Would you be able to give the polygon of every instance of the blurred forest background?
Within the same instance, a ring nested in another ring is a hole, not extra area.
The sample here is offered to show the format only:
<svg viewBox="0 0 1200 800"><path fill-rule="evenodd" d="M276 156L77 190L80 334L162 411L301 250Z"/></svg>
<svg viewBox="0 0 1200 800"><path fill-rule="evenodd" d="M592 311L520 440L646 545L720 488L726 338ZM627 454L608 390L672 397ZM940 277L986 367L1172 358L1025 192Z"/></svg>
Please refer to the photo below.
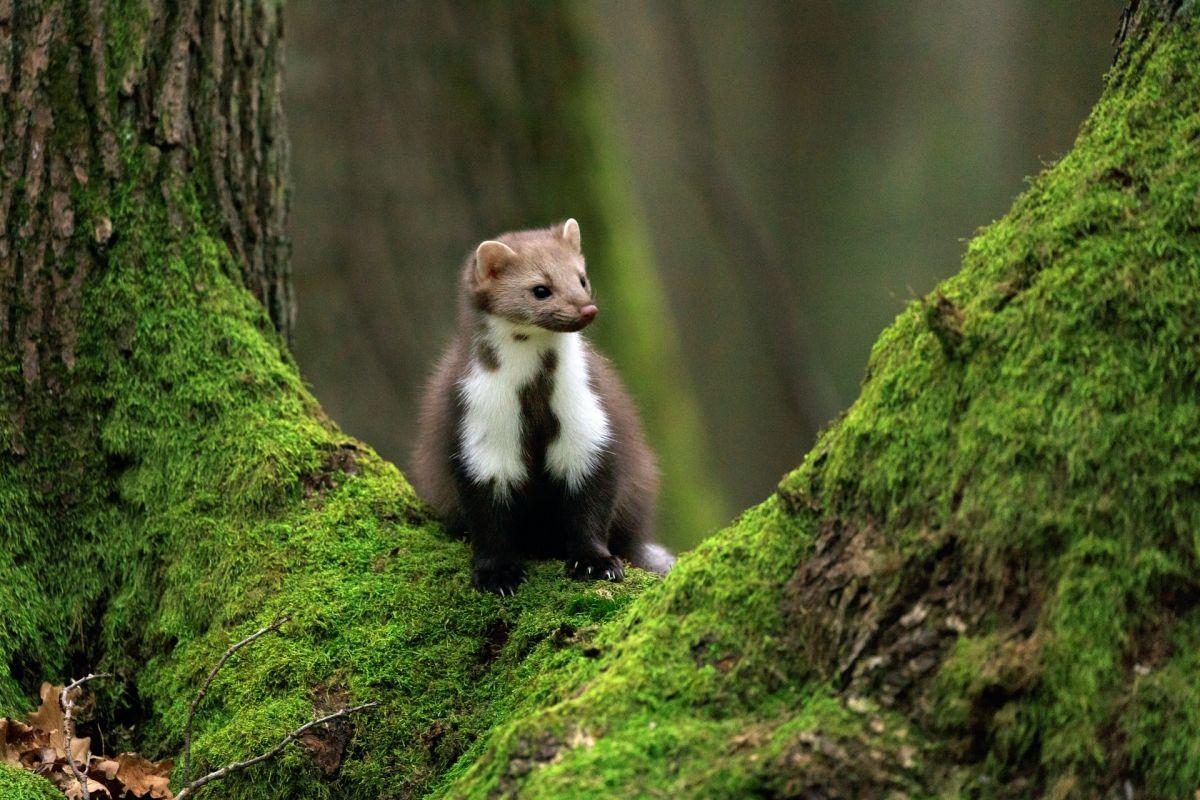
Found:
<svg viewBox="0 0 1200 800"><path fill-rule="evenodd" d="M736 512L769 494L781 474L801 460L819 427L854 400L872 342L907 302L957 270L965 238L1006 210L1026 179L1066 151L1100 89L1122 0L816 0L497 2L293 1L288 5L287 108L292 143L294 268L299 311L295 350L303 372L329 413L347 430L405 466L420 388L452 327L458 265L477 242L500 231L578 217L601 312L591 336L614 358L641 406L666 477L660 528L670 545L689 548Z"/></svg>

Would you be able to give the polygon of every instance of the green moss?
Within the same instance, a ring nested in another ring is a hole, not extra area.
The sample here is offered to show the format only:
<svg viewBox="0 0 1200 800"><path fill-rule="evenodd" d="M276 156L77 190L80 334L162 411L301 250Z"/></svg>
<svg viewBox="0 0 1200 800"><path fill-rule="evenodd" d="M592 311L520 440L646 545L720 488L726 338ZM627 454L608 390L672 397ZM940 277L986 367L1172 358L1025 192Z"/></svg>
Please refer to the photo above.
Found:
<svg viewBox="0 0 1200 800"><path fill-rule="evenodd" d="M519 780L521 797L611 797L644 785L690 797L735 796L763 783L762 768L746 755L768 749L774 724L790 719L786 711L811 703L805 684L790 674L781 640L781 621L777 593L809 541L809 532L773 500L745 514L735 526L683 558L662 588L640 596L596 637L597 660L577 660L545 673L513 716L516 720L500 727L483 752L470 752L448 776L453 781L438 796L485 797L496 787L512 789ZM749 730L759 732L751 740L738 739Z"/></svg>
<svg viewBox="0 0 1200 800"><path fill-rule="evenodd" d="M586 648L597 627L655 579L635 571L622 585L583 585L563 578L561 565L541 565L514 600L482 596L470 587L467 547L449 539L428 519L404 478L365 447L345 437L324 417L222 241L200 174L163 193L168 160L125 128L118 132L123 177L104 191L77 190L76 247L93 249L89 234L104 216L115 232L84 286L75 365L61 372L62 389L44 403L25 396L16 362L2 372L6 458L0 460L0 512L7 525L0 549L0 714L24 712L37 684L100 667L117 672L125 682L101 689L103 722L136 725L137 736L116 743L162 757L178 753L187 705L204 675L231 641L282 612L293 616L284 633L240 654L213 687L197 731L197 770L253 755L328 704L378 699L384 706L359 720L355 746L336 779L325 779L300 751L208 790L223 797L377 797L383 785L418 794L508 710L531 675Z"/></svg>
<svg viewBox="0 0 1200 800"><path fill-rule="evenodd" d="M125 155L129 179L101 212L111 214L116 234L103 271L87 283L72 402L104 410L81 429L48 427L27 458L4 466L3 509L22 535L4 541L7 607L21 610L0 623L0 646L28 661L21 687L6 673L1 700L14 710L23 707L33 679L63 679L71 662L117 670L131 682L107 693L114 706L137 699L142 734L133 744L163 757L178 751L187 706L203 676L230 642L282 612L293 616L283 635L259 642L227 668L209 695L196 743L197 770L214 767L259 751L327 704L378 699L385 705L360 721L354 749L335 781L324 781L305 754L297 753L222 784L222 797L375 797L383 784L418 793L511 707L513 695L539 670L585 648L597 626L655 579L635 572L621 585L580 584L563 578L560 565L541 565L514 600L480 595L470 586L467 545L447 539L427 518L402 475L324 419L222 244L208 234L200 192L185 186L167 202L187 215L183 228L168 223L166 206L146 201L154 163L135 150ZM54 577L59 567L44 545L56 536L80 548L79 575ZM44 494L54 474L79 474L79 485ZM82 627L98 644L79 651L69 637ZM103 617L88 619L87 610L103 607ZM30 568L16 565L42 553Z"/></svg>
<svg viewBox="0 0 1200 800"><path fill-rule="evenodd" d="M105 44L107 96L111 104L109 112L115 115L123 81L129 73L141 67L145 58L146 41L151 22L151 7L142 0L107 0L107 12L104 16L103 40Z"/></svg>
<svg viewBox="0 0 1200 800"><path fill-rule="evenodd" d="M1193 611L1176 625L1167 649L1171 654L1166 663L1156 663L1156 653L1147 653L1147 663L1139 664L1132 692L1131 709L1123 718L1124 734L1128 737L1130 760L1133 767L1149 776L1149 780L1166 796L1186 797L1200 786L1200 685L1195 678L1200 672L1200 617Z"/></svg>
<svg viewBox="0 0 1200 800"><path fill-rule="evenodd" d="M221 785L223 797L375 797L380 785L399 785L417 793L502 713L508 697L543 660L582 643L551 640L561 628L584 632L619 609L649 578L634 576L621 586L575 584L560 577L561 565L544 565L512 602L481 596L469 585L467 546L447 539L429 523L400 473L324 421L257 303L245 292L223 247L196 226L194 236L161 248L128 236L109 256L109 271L90 286L89 309L126 309L129 316L97 315L88 349L102 373L88 384L108 387L110 408L98 431L103 450L126 465L114 482L130 533L153 561L131 560L121 590L110 603L105 628L115 662L128 658L130 634L147 661L137 672L137 693L153 712L143 744L167 755L178 748L187 704L201 678L233 639L282 612L293 615L284 635L254 645L214 686L196 744L198 768L212 767L258 751L310 716L324 698L384 701L384 707L360 721L355 751L334 782L325 783L299 752ZM141 220L130 231L162 229L156 220ZM145 270L148 251L161 269Z"/></svg>
<svg viewBox="0 0 1200 800"><path fill-rule="evenodd" d="M45 779L4 764L0 764L0 798L7 800L61 800L64 795Z"/></svg>

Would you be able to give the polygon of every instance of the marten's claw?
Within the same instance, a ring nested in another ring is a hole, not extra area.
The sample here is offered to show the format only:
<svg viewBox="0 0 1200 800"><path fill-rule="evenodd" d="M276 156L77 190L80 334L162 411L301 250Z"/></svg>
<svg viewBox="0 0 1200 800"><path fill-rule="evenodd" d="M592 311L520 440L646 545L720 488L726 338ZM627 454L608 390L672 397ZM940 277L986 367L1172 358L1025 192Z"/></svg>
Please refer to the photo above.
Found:
<svg viewBox="0 0 1200 800"><path fill-rule="evenodd" d="M623 568L619 559L614 556L586 556L568 563L566 572L570 577L581 580L604 580L616 582L623 580Z"/></svg>
<svg viewBox="0 0 1200 800"><path fill-rule="evenodd" d="M472 579L474 586L481 591L493 593L502 596L515 596L518 585L524 580L524 570L519 564L502 563L493 565L476 566L473 572Z"/></svg>

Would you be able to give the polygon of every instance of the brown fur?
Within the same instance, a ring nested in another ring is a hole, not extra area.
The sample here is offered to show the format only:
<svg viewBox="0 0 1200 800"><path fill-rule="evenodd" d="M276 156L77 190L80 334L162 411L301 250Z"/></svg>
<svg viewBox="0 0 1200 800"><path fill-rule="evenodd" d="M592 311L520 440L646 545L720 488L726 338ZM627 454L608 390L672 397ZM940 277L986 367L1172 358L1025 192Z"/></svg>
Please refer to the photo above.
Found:
<svg viewBox="0 0 1200 800"><path fill-rule="evenodd" d="M472 318L480 312L493 314L515 323L530 325L554 331L573 331L581 329L578 309L592 303L591 287L582 253L575 250L562 236L562 224L551 228L505 233L493 240L509 247L516 255L512 258L501 258L483 267L479 267L473 254L464 264L461 285L465 305L460 301L460 324L464 313ZM538 284L547 286L554 294L545 300L534 302L529 289Z"/></svg>
<svg viewBox="0 0 1200 800"><path fill-rule="evenodd" d="M456 533L467 535L475 548L477 585L495 591L512 590L520 579L519 559L526 557L567 558L569 571L579 577L621 577L616 555L640 566L654 566L649 531L657 490L657 467L642 430L637 411L610 362L584 342L590 385L608 416L611 439L602 464L574 494L545 470L546 449L560 432L549 403L557 368L553 351L546 354L539 375L521 389L522 446L529 477L517 493L514 510L494 500L489 486L474 485L456 465L462 409L458 385L473 360L494 371L500 357L486 342L481 349L478 335L489 313L520 325L560 332L579 330L591 320L580 315L594 301L583 256L560 225L545 229L507 233L495 239L506 247L483 246L465 260L461 274L458 334L440 361L426 389L420 413L420 431L411 472L416 489ZM531 294L532 286L547 285L553 295L540 301Z"/></svg>

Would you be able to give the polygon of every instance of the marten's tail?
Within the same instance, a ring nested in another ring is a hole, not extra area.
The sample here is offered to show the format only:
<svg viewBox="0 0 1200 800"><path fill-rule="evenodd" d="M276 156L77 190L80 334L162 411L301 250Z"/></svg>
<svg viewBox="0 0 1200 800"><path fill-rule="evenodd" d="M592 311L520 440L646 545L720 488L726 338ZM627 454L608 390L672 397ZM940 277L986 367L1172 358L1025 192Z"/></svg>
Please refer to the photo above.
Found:
<svg viewBox="0 0 1200 800"><path fill-rule="evenodd" d="M648 571L664 575L670 571L676 560L674 555L662 545L652 542L642 542L631 560L635 565Z"/></svg>

